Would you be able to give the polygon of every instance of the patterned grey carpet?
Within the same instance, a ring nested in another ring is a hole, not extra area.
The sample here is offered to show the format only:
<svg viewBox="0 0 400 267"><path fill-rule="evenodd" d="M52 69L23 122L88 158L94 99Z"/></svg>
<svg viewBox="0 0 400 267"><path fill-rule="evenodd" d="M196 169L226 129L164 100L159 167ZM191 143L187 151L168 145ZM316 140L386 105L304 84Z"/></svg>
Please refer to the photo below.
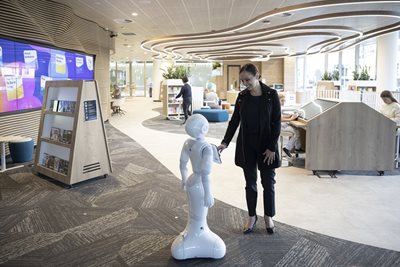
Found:
<svg viewBox="0 0 400 267"><path fill-rule="evenodd" d="M246 217L246 212L219 201L210 209L208 219L210 228L222 237L227 246L227 254L222 260L199 259L176 261L170 255L170 246L174 238L185 228L187 213L186 196L180 189L180 181L136 142L109 125L106 125L114 169L114 173L105 179L96 179L82 183L71 189L67 189L49 180L36 176L29 166L0 174L0 264L7 266L213 266L400 266L400 253L325 236L280 223L276 223L277 231L275 235L268 235L260 222L255 232L249 235L241 234L242 223Z"/></svg>

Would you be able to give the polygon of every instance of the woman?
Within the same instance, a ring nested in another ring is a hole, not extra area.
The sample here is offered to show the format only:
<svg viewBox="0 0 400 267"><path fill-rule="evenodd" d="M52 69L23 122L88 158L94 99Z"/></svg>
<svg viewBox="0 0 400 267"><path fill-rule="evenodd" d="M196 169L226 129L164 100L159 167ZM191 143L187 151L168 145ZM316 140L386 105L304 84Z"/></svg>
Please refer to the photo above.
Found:
<svg viewBox="0 0 400 267"><path fill-rule="evenodd" d="M400 125L400 106L398 102L390 91L385 90L381 92L380 96L382 99L384 103L381 108L381 113L385 116L391 119L396 122L397 125Z"/></svg>
<svg viewBox="0 0 400 267"><path fill-rule="evenodd" d="M181 88L181 89L178 95L175 97L176 99L182 96L183 100L183 103L182 103L185 119L185 121L181 124L183 125L191 114L192 96L191 87L188 83L188 78L183 76L182 81L184 84Z"/></svg>
<svg viewBox="0 0 400 267"><path fill-rule="evenodd" d="M239 134L237 139L235 155L235 164L243 168L246 184L246 198L249 218L247 223L244 228L244 234L252 232L257 221L256 209L257 199L257 165L261 175L261 182L264 189L263 195L264 201L264 217L267 233L273 234L275 229L272 218L275 214L275 194L274 190L275 178L275 168L280 167L280 162L278 152L278 139L280 134L281 122L281 110L277 92L259 81L259 73L255 65L251 64L245 64L240 71L240 78L246 89L240 92L236 100L234 112L230 121L223 140L220 146L218 147L221 152L226 149L240 124Z"/></svg>

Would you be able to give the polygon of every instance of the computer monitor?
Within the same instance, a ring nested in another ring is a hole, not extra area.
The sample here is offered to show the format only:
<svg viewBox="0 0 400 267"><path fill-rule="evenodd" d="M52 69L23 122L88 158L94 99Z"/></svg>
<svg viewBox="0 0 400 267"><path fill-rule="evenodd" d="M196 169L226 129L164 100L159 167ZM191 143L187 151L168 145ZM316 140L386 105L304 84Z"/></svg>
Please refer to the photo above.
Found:
<svg viewBox="0 0 400 267"><path fill-rule="evenodd" d="M282 84L272 84L270 87L278 91L283 91L284 89L284 85Z"/></svg>
<svg viewBox="0 0 400 267"><path fill-rule="evenodd" d="M299 116L300 117L306 120L309 120L320 114L330 108L337 104L339 102L333 101L320 99L316 99L316 100L310 102L305 105L298 110Z"/></svg>

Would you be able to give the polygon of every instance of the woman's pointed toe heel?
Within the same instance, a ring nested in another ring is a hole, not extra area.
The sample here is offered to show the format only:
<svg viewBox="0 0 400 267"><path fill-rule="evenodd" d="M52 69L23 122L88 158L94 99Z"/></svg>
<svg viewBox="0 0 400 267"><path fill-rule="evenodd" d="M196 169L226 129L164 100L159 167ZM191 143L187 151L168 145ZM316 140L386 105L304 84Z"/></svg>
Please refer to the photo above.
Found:
<svg viewBox="0 0 400 267"><path fill-rule="evenodd" d="M272 219L273 218L268 217L269 218L271 219L271 223L269 220L270 219L266 219L267 217L264 217L265 222L266 226L266 230L268 234L274 234L275 232L275 228L274 223L273 223ZM272 224L272 228L271 226Z"/></svg>
<svg viewBox="0 0 400 267"><path fill-rule="evenodd" d="M252 232L253 232L253 231L255 228L257 221L257 217L256 215L255 221L251 227L248 227L243 230L243 234L248 234Z"/></svg>
<svg viewBox="0 0 400 267"><path fill-rule="evenodd" d="M270 227L266 227L267 233L270 234L274 234L275 232L275 227L269 228Z"/></svg>

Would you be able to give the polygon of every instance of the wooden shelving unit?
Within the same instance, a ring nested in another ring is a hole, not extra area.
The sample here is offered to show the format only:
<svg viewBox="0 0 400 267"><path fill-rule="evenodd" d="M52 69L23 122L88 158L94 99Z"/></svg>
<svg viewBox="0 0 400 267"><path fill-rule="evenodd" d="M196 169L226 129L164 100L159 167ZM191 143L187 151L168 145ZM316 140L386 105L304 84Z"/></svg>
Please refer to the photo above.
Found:
<svg viewBox="0 0 400 267"><path fill-rule="evenodd" d="M47 81L45 89L44 103L41 116L38 140L34 164L37 172L68 185L72 185L76 183L96 177L105 176L112 172L112 168L111 163L98 93L96 81L70 80L64 80L62 81Z"/></svg>

